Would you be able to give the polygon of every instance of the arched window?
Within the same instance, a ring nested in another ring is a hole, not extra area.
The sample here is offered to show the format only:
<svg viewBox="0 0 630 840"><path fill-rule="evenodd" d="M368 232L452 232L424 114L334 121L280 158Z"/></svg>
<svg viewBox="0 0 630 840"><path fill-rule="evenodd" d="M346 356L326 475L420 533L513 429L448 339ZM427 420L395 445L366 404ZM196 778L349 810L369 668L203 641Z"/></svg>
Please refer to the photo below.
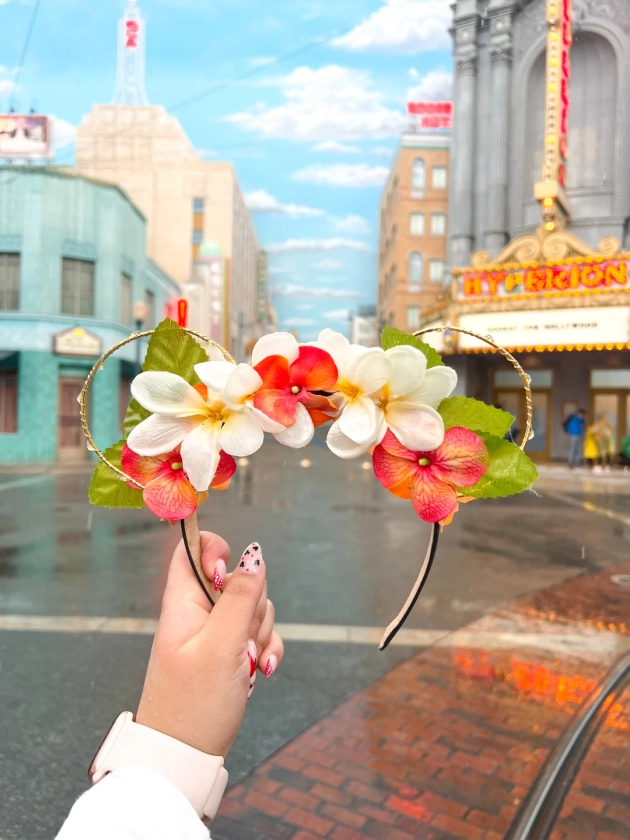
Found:
<svg viewBox="0 0 630 840"><path fill-rule="evenodd" d="M413 292L420 292L423 278L423 258L421 253L414 251L409 255L408 270L408 291Z"/></svg>
<svg viewBox="0 0 630 840"><path fill-rule="evenodd" d="M425 161L421 158L415 158L412 162L412 167L411 182L412 194L423 194L425 190L426 175L425 166Z"/></svg>
<svg viewBox="0 0 630 840"><path fill-rule="evenodd" d="M614 142L616 127L617 72L615 52L609 42L599 35L589 32L576 32L571 51L571 71L567 179L567 187L570 195L572 189L607 188L612 193L614 165ZM525 162L523 193L523 207L538 207L533 198L534 184L541 180L544 148L545 95L546 77L546 56L543 50L531 68L527 92Z"/></svg>

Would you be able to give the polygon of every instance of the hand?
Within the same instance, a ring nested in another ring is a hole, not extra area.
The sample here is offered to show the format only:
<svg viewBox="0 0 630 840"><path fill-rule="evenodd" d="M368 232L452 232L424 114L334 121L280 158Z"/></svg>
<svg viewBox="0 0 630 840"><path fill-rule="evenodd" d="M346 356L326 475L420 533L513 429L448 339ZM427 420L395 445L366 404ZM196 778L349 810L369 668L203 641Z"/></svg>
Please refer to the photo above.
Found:
<svg viewBox="0 0 630 840"><path fill-rule="evenodd" d="M264 560L258 566L246 565L227 577L223 593L213 609L198 583L191 568L181 541L172 558L159 622L136 719L138 723L160 731L208 754L226 756L241 726L250 690L250 655L255 645L258 669L270 676L283 658L283 643L274 630L274 607L267 597L266 572ZM216 570L222 578L231 553L228 544L216 534L201 532L202 565L206 576L212 580Z"/></svg>

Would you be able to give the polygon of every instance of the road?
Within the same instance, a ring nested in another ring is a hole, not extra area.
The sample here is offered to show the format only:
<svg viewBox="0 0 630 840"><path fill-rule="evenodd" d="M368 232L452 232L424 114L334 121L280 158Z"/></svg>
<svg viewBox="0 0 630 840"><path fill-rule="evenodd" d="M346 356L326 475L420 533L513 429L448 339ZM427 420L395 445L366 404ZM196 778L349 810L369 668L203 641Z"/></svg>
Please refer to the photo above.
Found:
<svg viewBox="0 0 630 840"><path fill-rule="evenodd" d="M111 720L123 709L136 707L151 642L151 620L157 617L170 554L179 537L178 531L145 511L111 511L89 507L85 497L89 473L0 473L0 787L0 840L53 838L74 798L84 789L86 768ZM229 491L213 494L200 515L202 527L222 533L238 555L253 539L261 542L268 567L270 593L277 607L277 618L298 641L288 641L285 663L272 680L259 682L243 730L227 762L233 782L337 705L413 654L417 648L398 645L381 654L371 640L399 610L416 575L429 531L406 502L390 496L374 479L368 461L338 461L320 444L306 453L269 445L241 465ZM551 469L534 492L514 499L478 502L463 507L442 537L436 568L407 626L429 632L416 641L462 627L503 603L587 571L593 571L626 559L630 537L629 482L622 477L592 479L586 472L569 476ZM107 624L99 619L131 619Z"/></svg>

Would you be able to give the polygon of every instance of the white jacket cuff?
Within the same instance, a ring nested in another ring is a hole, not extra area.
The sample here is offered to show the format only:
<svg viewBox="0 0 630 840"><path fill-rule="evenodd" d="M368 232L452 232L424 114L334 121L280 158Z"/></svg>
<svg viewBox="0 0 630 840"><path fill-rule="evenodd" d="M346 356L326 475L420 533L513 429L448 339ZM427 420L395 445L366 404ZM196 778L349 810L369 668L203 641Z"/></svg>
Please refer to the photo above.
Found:
<svg viewBox="0 0 630 840"><path fill-rule="evenodd" d="M162 776L143 767L125 766L112 772L78 799L58 835L57 840L117 840L208 840L209 833L182 792Z"/></svg>

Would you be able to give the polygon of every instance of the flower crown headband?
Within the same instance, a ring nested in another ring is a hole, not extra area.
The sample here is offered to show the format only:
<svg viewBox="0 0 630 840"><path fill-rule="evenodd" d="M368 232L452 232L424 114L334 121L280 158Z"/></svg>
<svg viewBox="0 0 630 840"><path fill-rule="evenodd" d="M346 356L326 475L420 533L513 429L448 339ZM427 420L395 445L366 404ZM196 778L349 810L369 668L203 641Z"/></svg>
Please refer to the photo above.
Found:
<svg viewBox="0 0 630 840"><path fill-rule="evenodd" d="M383 329L381 347L367 348L350 344L344 336L326 328L315 342L301 345L289 332L263 336L253 348L251 364L238 363L217 343L166 319L154 330L133 334L108 350L91 369L78 399L88 449L100 458L89 487L90 503L110 508L146 506L163 520L180 521L187 554L197 579L213 605L211 590L221 591L203 574L197 508L209 498L209 491L226 489L237 468L234 456L250 456L260 448L269 433L281 444L298 449L310 444L316 427L333 421L327 435L328 449L344 460L371 453L375 477L392 495L410 500L419 517L432 525L428 548L417 579L401 611L386 630L379 646L383 651L403 625L424 586L433 563L441 530L451 522L461 502L514 495L531 488L538 471L524 451L532 429L531 380L515 358L490 338L453 325L427 328L411 335L391 327ZM450 396L458 382L456 372L444 364L439 353L417 336L434 331L463 333L485 342L511 362L525 386L527 423L520 446L506 439L515 419L509 413L466 396ZM133 379L122 439L103 453L94 443L87 420L87 395L93 379L108 358L127 343L150 336L142 372Z"/></svg>

